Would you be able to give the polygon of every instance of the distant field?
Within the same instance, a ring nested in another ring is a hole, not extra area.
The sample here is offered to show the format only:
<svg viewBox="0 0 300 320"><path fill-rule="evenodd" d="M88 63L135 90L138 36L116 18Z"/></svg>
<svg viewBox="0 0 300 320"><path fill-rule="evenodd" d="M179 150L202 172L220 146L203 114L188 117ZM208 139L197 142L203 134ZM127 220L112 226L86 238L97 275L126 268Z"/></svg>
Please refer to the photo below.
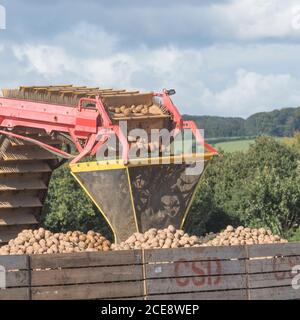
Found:
<svg viewBox="0 0 300 320"><path fill-rule="evenodd" d="M244 140L228 141L220 142L212 145L217 149L220 148L226 152L242 151L246 151L249 147L252 142L253 144L255 140L254 139L250 139L248 140Z"/></svg>
<svg viewBox="0 0 300 320"><path fill-rule="evenodd" d="M230 139L227 141L223 141L215 143L210 142L213 146L213 147L217 149L220 148L226 152L245 151L249 149L250 144L254 143L255 139L253 138L249 139L244 139L238 140L236 139L232 141L232 139ZM278 138L280 137L274 139L280 140L278 141L285 139L283 138Z"/></svg>

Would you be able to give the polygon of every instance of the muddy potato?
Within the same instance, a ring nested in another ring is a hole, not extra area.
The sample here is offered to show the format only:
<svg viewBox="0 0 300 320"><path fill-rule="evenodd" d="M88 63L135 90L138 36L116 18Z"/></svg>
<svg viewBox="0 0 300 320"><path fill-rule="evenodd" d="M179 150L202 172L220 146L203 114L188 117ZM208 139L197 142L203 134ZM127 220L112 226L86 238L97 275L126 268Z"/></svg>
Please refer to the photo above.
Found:
<svg viewBox="0 0 300 320"><path fill-rule="evenodd" d="M161 232L158 237L160 240L164 240L168 237L167 236L165 232Z"/></svg>
<svg viewBox="0 0 300 320"><path fill-rule="evenodd" d="M135 111L136 113L140 113L144 107L143 105L138 105L137 107L136 105Z"/></svg>
<svg viewBox="0 0 300 320"><path fill-rule="evenodd" d="M42 237L38 232L34 237L36 241L38 241L42 239Z"/></svg>
<svg viewBox="0 0 300 320"><path fill-rule="evenodd" d="M168 231L166 235L167 239L169 239L173 240L175 238L174 234Z"/></svg>
<svg viewBox="0 0 300 320"><path fill-rule="evenodd" d="M47 230L45 232L45 237L46 239L50 237L51 236L51 232Z"/></svg>
<svg viewBox="0 0 300 320"><path fill-rule="evenodd" d="M86 236L82 234L79 236L79 240L81 241L85 241L86 240Z"/></svg>
<svg viewBox="0 0 300 320"><path fill-rule="evenodd" d="M87 233L88 236L90 236L94 237L96 235L94 231L93 230L89 230Z"/></svg>
<svg viewBox="0 0 300 320"><path fill-rule="evenodd" d="M148 111L148 107L144 106L142 110L141 111L142 114L148 114L149 110Z"/></svg>
<svg viewBox="0 0 300 320"><path fill-rule="evenodd" d="M131 109L130 108L126 108L123 112L124 116L129 116L131 113Z"/></svg>

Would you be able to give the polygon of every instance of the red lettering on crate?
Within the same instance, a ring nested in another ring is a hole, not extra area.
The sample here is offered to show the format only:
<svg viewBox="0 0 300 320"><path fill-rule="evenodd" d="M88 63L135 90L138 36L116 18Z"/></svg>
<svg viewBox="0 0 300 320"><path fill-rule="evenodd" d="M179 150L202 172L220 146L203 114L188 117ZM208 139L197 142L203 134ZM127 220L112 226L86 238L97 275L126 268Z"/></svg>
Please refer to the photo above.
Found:
<svg viewBox="0 0 300 320"><path fill-rule="evenodd" d="M191 284L198 287L206 285L211 286L215 286L219 285L221 281L222 269L222 264L220 260L216 258L207 258L210 260L204 261L198 261L188 262L183 258L174 264L174 272L175 280L178 286L183 287L187 286Z"/></svg>

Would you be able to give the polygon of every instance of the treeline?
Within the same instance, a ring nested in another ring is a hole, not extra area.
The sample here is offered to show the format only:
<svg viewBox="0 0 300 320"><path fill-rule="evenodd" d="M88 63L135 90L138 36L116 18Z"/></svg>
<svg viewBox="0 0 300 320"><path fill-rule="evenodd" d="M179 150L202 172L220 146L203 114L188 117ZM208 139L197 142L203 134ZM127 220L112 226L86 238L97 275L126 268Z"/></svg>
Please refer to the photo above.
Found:
<svg viewBox="0 0 300 320"><path fill-rule="evenodd" d="M200 116L184 115L184 119L189 120L194 120L200 129L205 129L205 138L228 137L257 136L261 135L280 136L278 137L288 136L292 136L296 131L300 131L300 107L295 108L289 108L267 112L256 113L246 119L240 118L209 116Z"/></svg>

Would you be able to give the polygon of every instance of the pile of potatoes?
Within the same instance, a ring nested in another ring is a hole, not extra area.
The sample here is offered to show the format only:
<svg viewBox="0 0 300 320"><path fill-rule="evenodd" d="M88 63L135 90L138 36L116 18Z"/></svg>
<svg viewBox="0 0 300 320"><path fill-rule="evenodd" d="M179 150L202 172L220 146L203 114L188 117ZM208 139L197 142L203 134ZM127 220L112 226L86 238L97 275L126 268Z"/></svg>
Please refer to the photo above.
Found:
<svg viewBox="0 0 300 320"><path fill-rule="evenodd" d="M123 105L119 107L109 107L109 111L120 117L125 116L125 117L135 115L146 115L150 114L154 115L158 115L162 114L162 112L159 106L155 105L148 106L144 105L135 105L127 106Z"/></svg>
<svg viewBox="0 0 300 320"><path fill-rule="evenodd" d="M178 230L173 226L171 225L167 228L158 230L154 228L150 229L144 233L135 233L131 236L125 241L118 244L112 244L111 249L114 250L120 250L141 249L172 248L187 247L199 247L201 243L200 239L196 236L190 236L182 230Z"/></svg>
<svg viewBox="0 0 300 320"><path fill-rule="evenodd" d="M118 244L112 244L101 234L93 231L89 231L85 234L79 231L63 233L53 233L42 228L35 230L24 230L18 234L17 238L10 240L8 244L0 248L0 255L44 254L90 252L117 250L146 249L172 248L189 247L216 246L248 245L257 244L286 243L289 242L277 235L273 235L271 231L264 228L254 229L240 226L236 228L229 226L222 232L218 234L209 234L203 237L191 236L182 230L178 230L171 225L166 228L159 230L154 228L150 229L144 233L135 233L125 241Z"/></svg>
<svg viewBox="0 0 300 320"><path fill-rule="evenodd" d="M253 229L241 226L235 228L231 226L227 226L227 228L221 233L217 234L215 238L206 242L201 246L219 246L242 245L264 244L281 243L287 243L288 241L284 239L277 235L273 235L271 231L264 228L258 228L260 229L253 228Z"/></svg>
<svg viewBox="0 0 300 320"><path fill-rule="evenodd" d="M108 251L110 250L111 243L102 235L93 231L89 231L85 234L79 231L63 233L52 233L44 228L40 228L36 230L23 230L14 240L10 240L8 244L0 248L0 255L10 255L33 254L45 254L64 253L85 252Z"/></svg>

